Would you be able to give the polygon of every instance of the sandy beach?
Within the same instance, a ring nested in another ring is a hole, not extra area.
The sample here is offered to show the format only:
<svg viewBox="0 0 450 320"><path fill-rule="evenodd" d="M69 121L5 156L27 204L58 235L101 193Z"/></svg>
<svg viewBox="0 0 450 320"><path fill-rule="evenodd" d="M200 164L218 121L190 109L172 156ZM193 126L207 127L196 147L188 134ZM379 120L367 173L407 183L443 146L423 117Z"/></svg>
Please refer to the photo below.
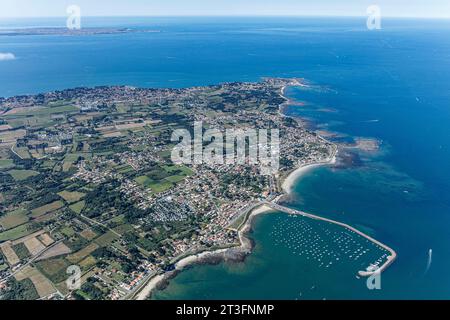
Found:
<svg viewBox="0 0 450 320"><path fill-rule="evenodd" d="M299 102L292 100L285 95L285 92L288 86L283 86L282 86L280 90L280 95L285 101L280 105L278 110L278 114L283 117L288 117L282 112L285 105L295 105L299 104ZM289 85L289 86L293 87L298 86L296 87L301 87L308 88L309 86L303 83L297 79L295 79L295 82ZM301 102L300 105L302 104Z"/></svg>
<svg viewBox="0 0 450 320"><path fill-rule="evenodd" d="M240 229L238 233L240 242L240 250L241 250L246 253L250 253L252 249L252 245L251 241L247 236L247 234L251 229L254 218L259 215L268 213L276 211L266 205L262 205L252 210L247 219L243 225Z"/></svg>
<svg viewBox="0 0 450 320"><path fill-rule="evenodd" d="M165 279L164 275L157 275L152 278L151 279L147 284L139 293L136 297L136 300L145 300L161 281Z"/></svg>
<svg viewBox="0 0 450 320"><path fill-rule="evenodd" d="M296 169L289 174L284 181L283 180L282 187L283 191L287 194L291 193L294 185L302 176L314 168L326 165L330 165L336 163L336 156L335 156L328 161L327 161L320 163L316 163L302 166Z"/></svg>

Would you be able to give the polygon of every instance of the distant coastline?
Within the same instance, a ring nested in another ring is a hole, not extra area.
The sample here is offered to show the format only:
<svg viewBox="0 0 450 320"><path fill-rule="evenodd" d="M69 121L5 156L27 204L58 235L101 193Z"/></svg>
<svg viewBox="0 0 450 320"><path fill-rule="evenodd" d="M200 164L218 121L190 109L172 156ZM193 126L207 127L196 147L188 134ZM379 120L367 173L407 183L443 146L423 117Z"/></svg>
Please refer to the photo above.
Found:
<svg viewBox="0 0 450 320"><path fill-rule="evenodd" d="M0 36L24 36L47 35L53 35L74 36L97 35L119 34L130 33L159 33L161 30L155 30L123 28L88 28L74 29L72 30L65 27L45 27L41 28L29 28L7 29L0 29Z"/></svg>

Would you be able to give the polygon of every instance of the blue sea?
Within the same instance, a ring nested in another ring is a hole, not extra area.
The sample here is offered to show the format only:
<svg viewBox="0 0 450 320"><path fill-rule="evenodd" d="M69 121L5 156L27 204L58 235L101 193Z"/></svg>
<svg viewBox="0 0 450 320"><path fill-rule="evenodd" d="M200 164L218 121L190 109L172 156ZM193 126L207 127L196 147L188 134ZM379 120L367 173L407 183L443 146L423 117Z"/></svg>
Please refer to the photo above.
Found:
<svg viewBox="0 0 450 320"><path fill-rule="evenodd" d="M350 142L358 137L374 139L380 143L379 151L371 152L349 149L343 151L351 160L340 165L315 169L299 180L287 205L347 223L362 230L396 250L398 258L381 276L381 290L369 290L364 279L357 279L353 268L343 264L324 269L294 250L305 227L304 223L293 217L279 213L257 217L252 235L256 245L254 252L244 262L196 266L182 272L163 290L153 296L158 299L244 298L323 299L450 299L450 137L450 20L402 19L383 19L381 30L368 31L365 18L84 18L82 27L124 27L157 30L161 32L79 36L0 36L0 53L14 53L15 60L0 61L0 97L42 92L73 87L121 84L145 87L184 87L232 81L257 81L264 77L297 77L306 79L310 88L290 88L286 94L304 105L293 104L284 110L286 114L307 119L311 129L333 132L335 141ZM65 26L64 19L30 19L26 20L0 20L0 29L26 27Z"/></svg>

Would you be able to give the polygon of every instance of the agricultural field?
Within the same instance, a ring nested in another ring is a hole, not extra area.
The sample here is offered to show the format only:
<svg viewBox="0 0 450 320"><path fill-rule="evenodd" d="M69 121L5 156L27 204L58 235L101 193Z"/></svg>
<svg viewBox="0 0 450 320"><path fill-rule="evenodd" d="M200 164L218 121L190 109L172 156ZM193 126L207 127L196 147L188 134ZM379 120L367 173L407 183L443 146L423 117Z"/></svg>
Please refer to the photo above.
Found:
<svg viewBox="0 0 450 320"><path fill-rule="evenodd" d="M82 271L84 272L88 270L96 264L96 259L91 255L88 256L80 262L79 261L79 265Z"/></svg>
<svg viewBox="0 0 450 320"><path fill-rule="evenodd" d="M23 244L25 243L19 243L15 245L14 244L13 249L14 251L21 261L22 260L29 258L32 255L25 245Z"/></svg>
<svg viewBox="0 0 450 320"><path fill-rule="evenodd" d="M0 131L0 143L5 144L14 144L17 139L23 138L26 134L26 130L21 130L14 130L4 131Z"/></svg>
<svg viewBox="0 0 450 320"><path fill-rule="evenodd" d="M3 254L10 265L13 266L19 263L21 259L19 257L9 243L8 243L0 246L1 249Z"/></svg>
<svg viewBox="0 0 450 320"><path fill-rule="evenodd" d="M45 249L46 246L39 241L36 237L35 237L25 240L23 243L30 253L34 256L41 252Z"/></svg>
<svg viewBox="0 0 450 320"><path fill-rule="evenodd" d="M11 240L16 240L30 234L34 231L32 226L30 223L26 223L14 228L0 233L0 242Z"/></svg>
<svg viewBox="0 0 450 320"><path fill-rule="evenodd" d="M78 201L85 196L85 194L80 192L74 191L75 192L65 191L63 191L58 193L58 195L59 195L70 204Z"/></svg>
<svg viewBox="0 0 450 320"><path fill-rule="evenodd" d="M46 297L56 292L55 288L49 280L40 272L35 268L31 266L27 266L15 275L16 280L21 281L25 279L30 279L35 287L39 297Z"/></svg>
<svg viewBox="0 0 450 320"><path fill-rule="evenodd" d="M74 204L69 206L70 209L74 212L78 214L81 213L81 212L85 206L85 201L81 200L83 201L80 201Z"/></svg>
<svg viewBox="0 0 450 320"><path fill-rule="evenodd" d="M44 260L64 255L68 254L72 252L72 250L65 245L65 244L61 242L54 245L43 253L37 260L38 261Z"/></svg>
<svg viewBox="0 0 450 320"><path fill-rule="evenodd" d="M14 128L10 127L12 126L2 124L1 126L0 124L0 131L7 131Z"/></svg>
<svg viewBox="0 0 450 320"><path fill-rule="evenodd" d="M113 230L122 235L130 231L133 231L133 229L132 225L128 224L121 224L113 229Z"/></svg>
<svg viewBox="0 0 450 320"><path fill-rule="evenodd" d="M42 260L35 263L36 267L47 277L54 283L58 283L66 280L67 276L66 272L67 268L70 264L68 261L63 258L52 258L54 259Z"/></svg>
<svg viewBox="0 0 450 320"><path fill-rule="evenodd" d="M55 107L45 106L15 108L10 110L1 116L3 120L7 121L8 125L14 129L23 127L34 128L45 128L50 127L58 123L62 120L64 121L66 116L67 115L75 113L79 111L78 107L70 105L64 105Z"/></svg>
<svg viewBox="0 0 450 320"><path fill-rule="evenodd" d="M64 205L62 201L56 201L49 204L31 210L31 216L34 218L36 218L48 213L59 209L63 207Z"/></svg>
<svg viewBox="0 0 450 320"><path fill-rule="evenodd" d="M11 147L11 151L21 159L29 159L31 158L30 151L25 147Z"/></svg>
<svg viewBox="0 0 450 320"><path fill-rule="evenodd" d="M41 223L52 220L56 217L58 216L58 211L54 211L52 212L38 216L38 217L33 218L33 222L40 223Z"/></svg>
<svg viewBox="0 0 450 320"><path fill-rule="evenodd" d="M145 175L139 176L135 179L136 182L145 187L150 189L156 193L160 193L168 190L178 183L182 181L187 177L192 174L192 171L188 168L184 166L164 166L153 170Z"/></svg>
<svg viewBox="0 0 450 320"><path fill-rule="evenodd" d="M81 157L87 159L88 159L92 156L91 155L90 153L69 153L65 156L64 161L66 162L73 163L77 161Z"/></svg>
<svg viewBox="0 0 450 320"><path fill-rule="evenodd" d="M10 174L16 181L22 181L27 179L30 177L31 177L39 175L39 172L32 170L11 170L6 173Z"/></svg>
<svg viewBox="0 0 450 320"><path fill-rule="evenodd" d="M10 169L10 168L14 167L14 163L12 159L0 159L0 170L6 169Z"/></svg>
<svg viewBox="0 0 450 320"><path fill-rule="evenodd" d="M28 222L29 218L27 215L27 211L24 209L18 209L16 210L11 212L6 214L6 215L0 217L0 226L5 230L11 229L18 226Z"/></svg>
<svg viewBox="0 0 450 320"><path fill-rule="evenodd" d="M83 230L80 234L81 236L87 240L91 240L93 239L97 236L97 232L96 234L92 229L87 229Z"/></svg>
<svg viewBox="0 0 450 320"><path fill-rule="evenodd" d="M106 232L106 233L95 239L95 243L102 247L108 246L113 243L113 242L119 238L119 236L110 231Z"/></svg>
<svg viewBox="0 0 450 320"><path fill-rule="evenodd" d="M70 238L71 237L75 234L75 232L73 228L69 227L65 227L61 229L60 232L66 236Z"/></svg>
<svg viewBox="0 0 450 320"><path fill-rule="evenodd" d="M99 247L100 246L95 243L91 243L91 244L76 252L67 256L67 260L71 262L72 263L76 263L85 258Z"/></svg>
<svg viewBox="0 0 450 320"><path fill-rule="evenodd" d="M79 108L71 105L64 105L66 106L47 107L41 106L37 107L21 108L23 109L16 108L9 111L2 116L8 120L10 119L24 117L44 117L49 116L53 114L68 113L79 111Z"/></svg>
<svg viewBox="0 0 450 320"><path fill-rule="evenodd" d="M55 242L54 241L50 236L49 234L45 233L40 235L37 237L45 246L48 246Z"/></svg>

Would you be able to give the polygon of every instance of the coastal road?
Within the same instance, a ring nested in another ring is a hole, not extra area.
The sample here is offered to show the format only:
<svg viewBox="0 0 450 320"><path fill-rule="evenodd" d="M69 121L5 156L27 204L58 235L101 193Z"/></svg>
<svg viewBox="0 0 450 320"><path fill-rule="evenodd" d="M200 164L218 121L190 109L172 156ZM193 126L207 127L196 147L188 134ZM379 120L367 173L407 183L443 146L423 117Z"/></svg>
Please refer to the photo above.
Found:
<svg viewBox="0 0 450 320"><path fill-rule="evenodd" d="M244 215L246 215L258 207L266 203L266 201L260 201L246 206L242 208L237 212L236 216L229 224L229 226L231 226L239 219ZM235 230L239 230L239 229L245 221L246 220L244 220L241 225L240 225L236 228L229 228Z"/></svg>

